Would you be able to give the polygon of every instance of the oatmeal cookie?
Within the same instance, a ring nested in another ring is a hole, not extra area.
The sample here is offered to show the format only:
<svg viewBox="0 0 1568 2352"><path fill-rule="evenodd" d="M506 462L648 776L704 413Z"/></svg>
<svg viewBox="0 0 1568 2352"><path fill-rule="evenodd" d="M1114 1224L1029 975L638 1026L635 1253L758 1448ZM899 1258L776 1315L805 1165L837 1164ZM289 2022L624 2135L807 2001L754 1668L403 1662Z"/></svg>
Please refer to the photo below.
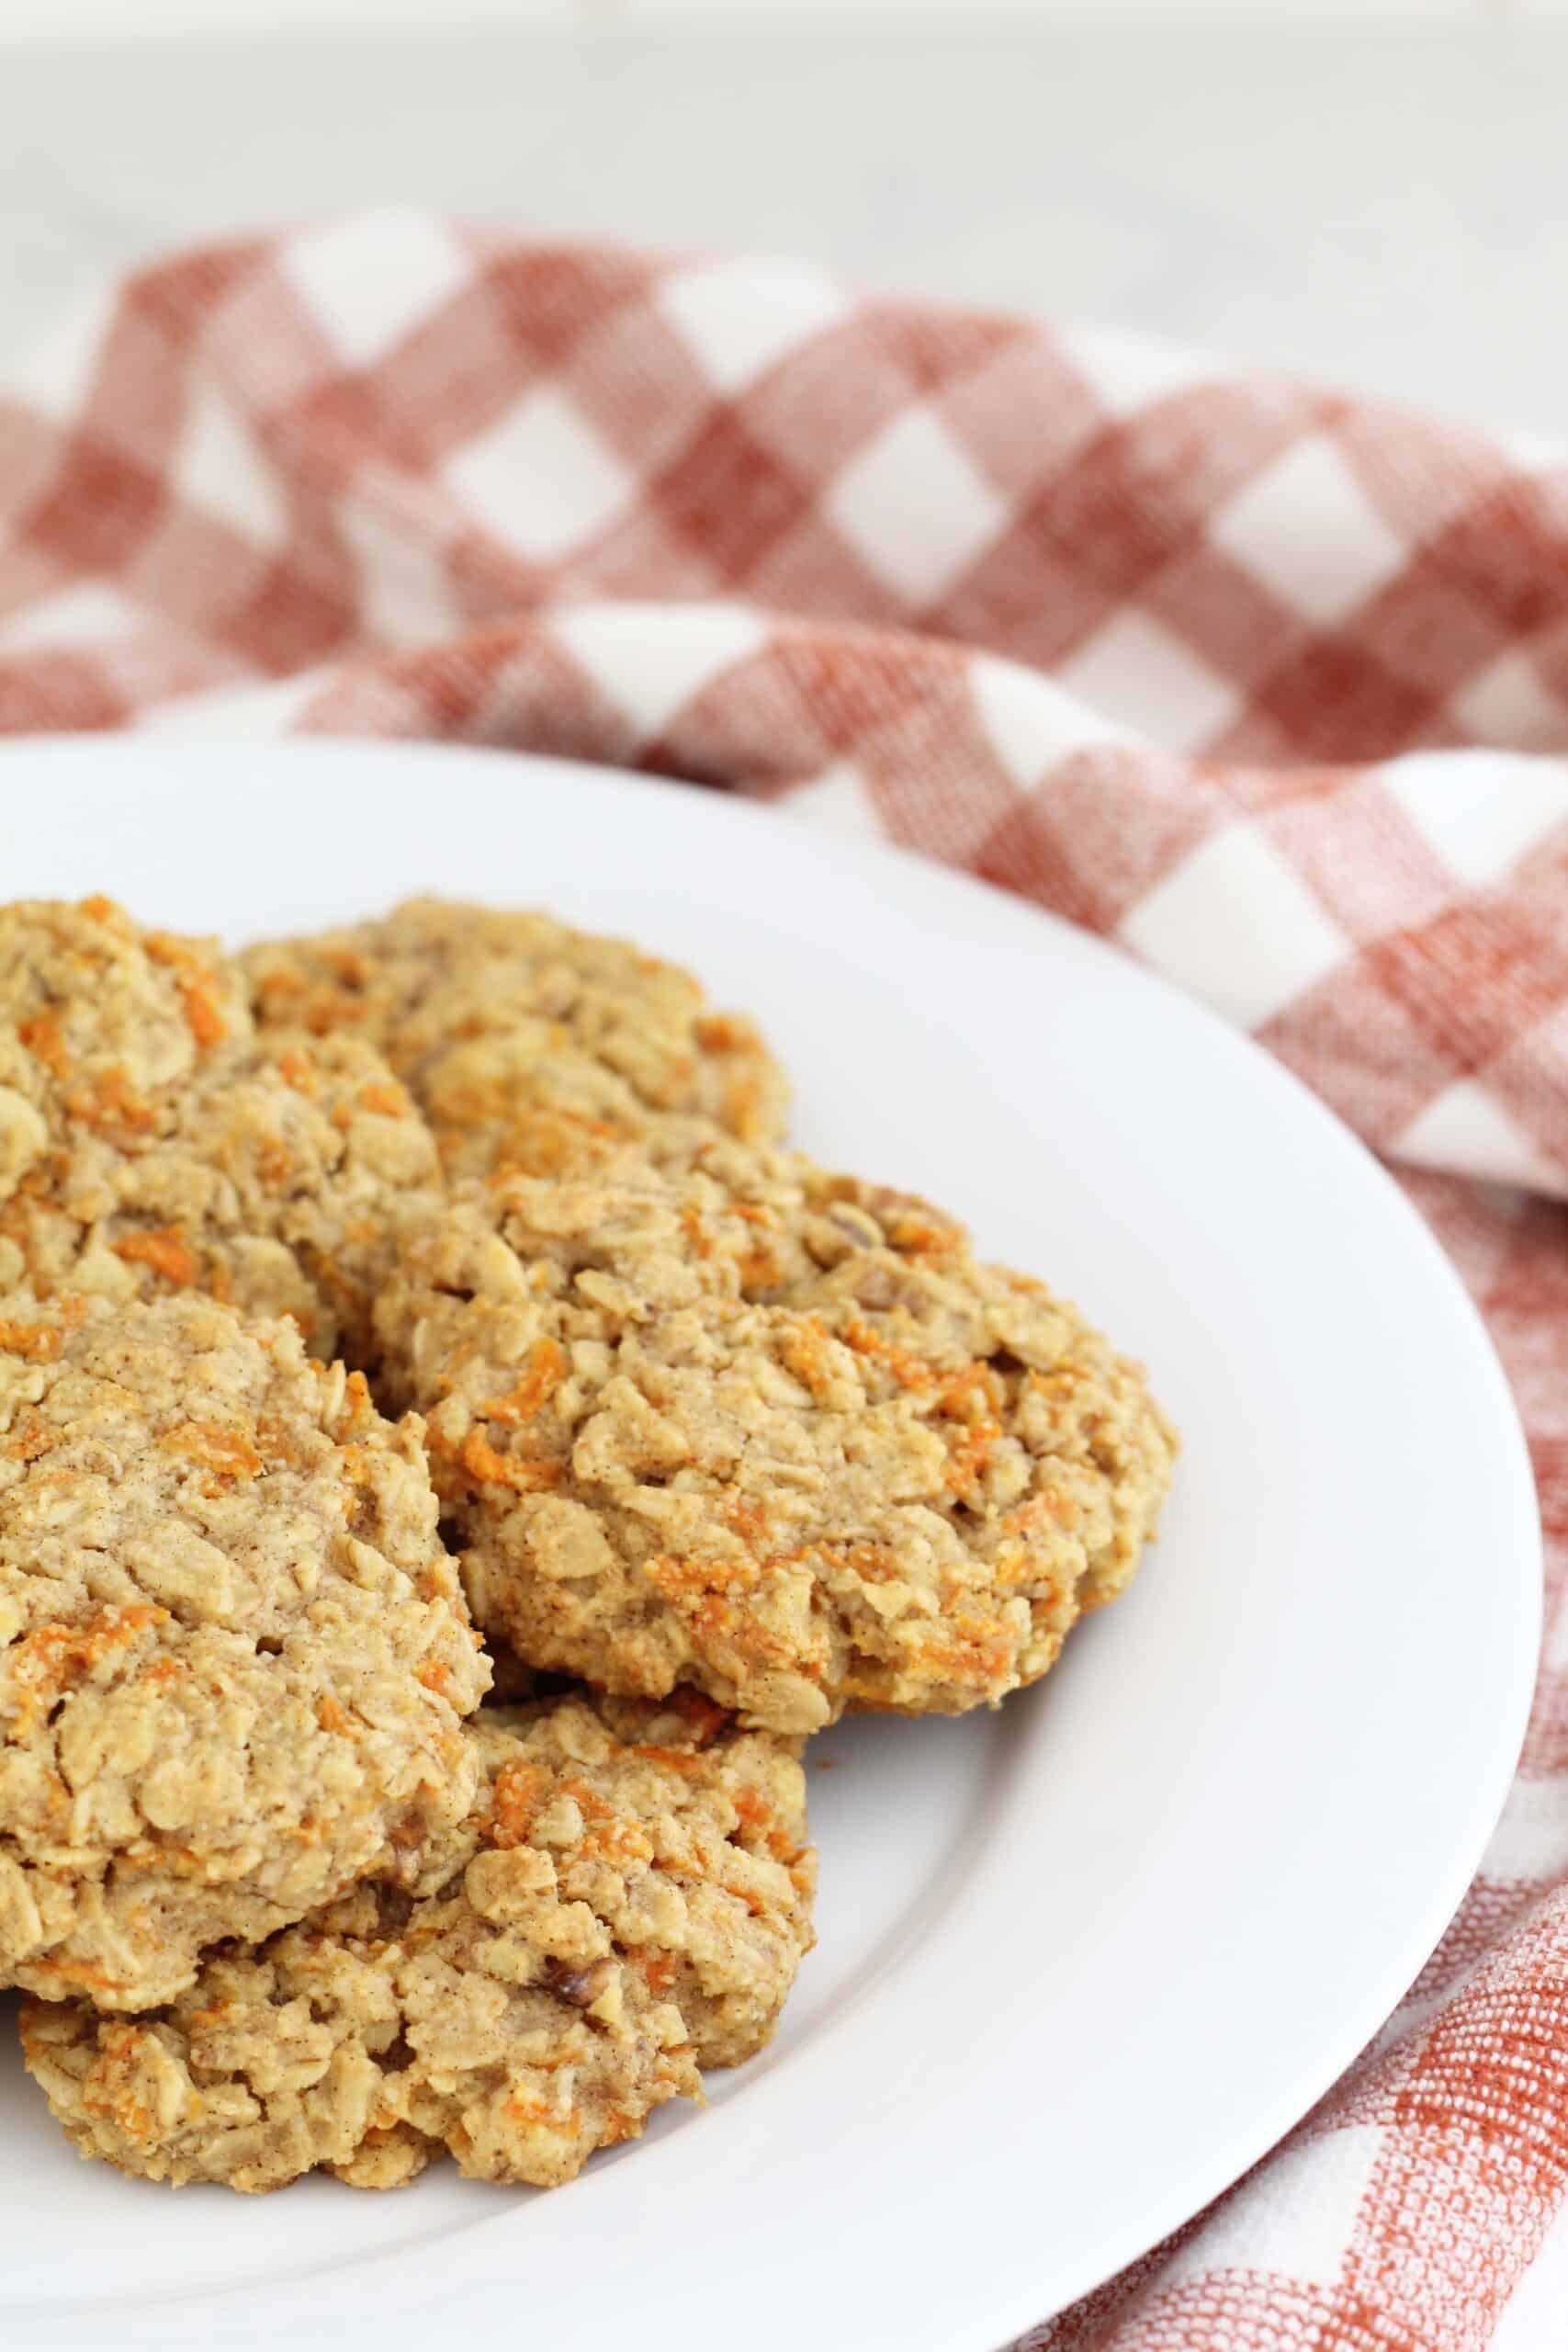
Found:
<svg viewBox="0 0 1568 2352"><path fill-rule="evenodd" d="M80 902L23 901L0 907L0 1187L12 1188L55 1147L60 1124L67 1119L92 1132L137 1131L146 1097L188 1082L219 1046L248 1039L253 1030L243 980L213 942L141 929L108 899L94 898Z"/></svg>
<svg viewBox="0 0 1568 2352"><path fill-rule="evenodd" d="M314 1352L367 1362L370 1299L390 1262L391 1227L408 1200L441 1181L434 1140L408 1094L370 1044L352 1037L253 1036L240 980L200 944L142 932L104 900L81 909L29 905L0 910L0 1289L74 1290L120 1299L183 1287L202 1288L248 1312L292 1314Z"/></svg>
<svg viewBox="0 0 1568 2352"><path fill-rule="evenodd" d="M72 1295L45 1303L15 1295L0 1303L0 1982L52 1996L82 1991L102 2008L138 2009L167 1999L191 1982L201 1949L220 1938L263 1939L376 1867L417 1875L426 1845L468 1812L475 1781L460 1720L478 1705L488 1677L437 1523L417 1423L392 1428L372 1408L363 1376L310 1363L288 1323L246 1324L213 1300L194 1295L117 1306Z"/></svg>
<svg viewBox="0 0 1568 2352"><path fill-rule="evenodd" d="M192 1988L151 2018L111 2021L80 2001L28 2004L22 2019L26 2061L82 2152L158 2181L209 2180L262 2192L320 2166L361 2188L399 2187L446 2148L469 2177L548 2187L570 2178L595 2149L637 2136L651 2109L674 2095L697 2096L699 2064L734 2063L766 2041L809 1939L813 1859L805 1840L803 1774L784 1745L675 1706L662 1715L622 1707L613 1732L604 1710L574 1697L533 1709L486 1711L468 1736L483 1760L483 1792L452 1852L448 1881L426 1898L368 1883L255 1951L211 1954Z"/></svg>
<svg viewBox="0 0 1568 2352"><path fill-rule="evenodd" d="M1175 1439L1136 1368L1036 1281L974 1260L962 1227L922 1202L823 1171L800 1157L723 1144L680 1175L626 1161L602 1178L554 1183L512 1176L468 1187L407 1231L398 1274L378 1302L378 1334L399 1391L427 1415L432 1464L477 1620L536 1668L573 1672L608 1689L658 1696L685 1679L750 1721L784 1732L809 1732L852 1708L949 1713L998 1698L1048 1668L1077 1616L1121 1589L1155 1527Z"/></svg>
<svg viewBox="0 0 1568 2352"><path fill-rule="evenodd" d="M407 901L387 917L315 937L261 944L243 956L261 1024L355 1033L375 1043L412 1090L433 1127L449 1174L479 1176L505 1166L546 1176L595 1164L631 1139L659 1159L680 1161L716 1132L764 1143L783 1134L787 1090L782 1074L750 1021L707 1009L701 986L689 975L620 941L579 933L546 916L424 899Z"/></svg>

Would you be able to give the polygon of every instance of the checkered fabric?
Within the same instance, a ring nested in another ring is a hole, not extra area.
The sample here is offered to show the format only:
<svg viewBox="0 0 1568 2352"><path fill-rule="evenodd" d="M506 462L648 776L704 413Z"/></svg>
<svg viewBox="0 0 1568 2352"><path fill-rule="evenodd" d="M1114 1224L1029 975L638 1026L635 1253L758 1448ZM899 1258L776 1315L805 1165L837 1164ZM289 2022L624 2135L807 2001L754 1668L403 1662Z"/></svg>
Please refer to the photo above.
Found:
<svg viewBox="0 0 1568 2352"><path fill-rule="evenodd" d="M1122 337L864 296L815 267L544 244L418 214L375 213L182 255L118 286L0 378L0 730L133 727L177 734L329 730L513 744L663 772L780 801L788 819L904 843L978 873L1113 939L1253 1032L1398 1167L1486 1313L1529 1429L1550 1543L1549 1628L1533 1723L1509 1808L1460 1917L1378 2042L1281 2148L1177 2240L1028 2340L1057 2352L1216 2352L1482 2346L1568 2187L1568 457Z"/></svg>

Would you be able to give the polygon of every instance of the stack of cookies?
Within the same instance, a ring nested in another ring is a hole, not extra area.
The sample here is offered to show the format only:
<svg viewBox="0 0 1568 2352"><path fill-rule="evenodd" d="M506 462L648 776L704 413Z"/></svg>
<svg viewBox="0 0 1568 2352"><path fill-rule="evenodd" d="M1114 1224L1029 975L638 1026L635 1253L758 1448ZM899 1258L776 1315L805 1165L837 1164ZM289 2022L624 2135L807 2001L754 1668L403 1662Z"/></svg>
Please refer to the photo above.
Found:
<svg viewBox="0 0 1568 2352"><path fill-rule="evenodd" d="M824 1170L784 1145L787 1086L750 1021L713 1011L684 972L546 918L421 900L344 932L223 955L95 900L0 909L0 1985L22 1986L26 2062L76 2144L139 2177L265 2190L318 2167L360 2187L399 2186L446 2150L469 2177L550 2186L769 2040L813 1934L802 1747L847 1711L956 1714L1037 1679L1079 1615L1122 1590L1156 1524L1175 1442L1138 1370L1034 1279L976 1261L962 1226L917 1197Z"/></svg>

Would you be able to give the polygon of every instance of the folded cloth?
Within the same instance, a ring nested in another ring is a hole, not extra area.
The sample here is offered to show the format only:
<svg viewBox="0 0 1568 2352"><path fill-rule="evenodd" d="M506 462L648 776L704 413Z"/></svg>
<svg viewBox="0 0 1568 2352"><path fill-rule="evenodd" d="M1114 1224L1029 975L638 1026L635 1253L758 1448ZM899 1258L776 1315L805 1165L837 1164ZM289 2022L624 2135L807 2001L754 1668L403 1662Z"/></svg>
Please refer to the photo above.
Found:
<svg viewBox="0 0 1568 2352"><path fill-rule="evenodd" d="M184 734L321 730L506 743L677 775L763 797L842 835L887 837L978 873L1113 939L1250 1030L1389 1159L1457 1261L1501 1349L1530 1436L1549 1541L1548 1633L1534 1715L1510 1807L1459 1917L1380 2039L1281 2147L1177 2239L1027 2340L1056 2352L1270 2352L1311 2345L1462 2351L1483 2343L1568 2188L1568 1649L1556 1626L1568 1542L1568 452L1480 435L1128 338L864 296L816 267L545 244L423 215L378 212L193 252L141 271L0 375L0 731L130 726Z"/></svg>

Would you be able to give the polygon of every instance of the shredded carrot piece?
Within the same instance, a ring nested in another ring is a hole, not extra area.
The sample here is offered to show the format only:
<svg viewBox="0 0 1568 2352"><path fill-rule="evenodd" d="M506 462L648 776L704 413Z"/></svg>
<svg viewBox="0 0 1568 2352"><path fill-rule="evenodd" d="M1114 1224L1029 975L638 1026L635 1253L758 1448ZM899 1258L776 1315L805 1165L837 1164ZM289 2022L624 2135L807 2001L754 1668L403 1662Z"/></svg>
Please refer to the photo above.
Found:
<svg viewBox="0 0 1568 2352"><path fill-rule="evenodd" d="M197 1280L198 1263L177 1227L124 1235L112 1245L115 1253L127 1262L146 1264L155 1272L176 1286L190 1286Z"/></svg>
<svg viewBox="0 0 1568 2352"><path fill-rule="evenodd" d="M357 1430L367 1427L374 1418L375 1408L367 1378L362 1371L355 1370L347 1374L344 1404L333 1434L342 1442ZM350 1449L347 1465L351 1479L361 1482L372 1475L374 1464L360 1449Z"/></svg>
<svg viewBox="0 0 1568 2352"><path fill-rule="evenodd" d="M62 1690L74 1687L117 1650L130 1647L143 1632L168 1620L168 1611L152 1604L141 1603L124 1608L105 1608L81 1623L56 1623L41 1626L13 1645L10 1655L12 1679L19 1699L18 1713L31 1720L45 1713Z"/></svg>
<svg viewBox="0 0 1568 2352"><path fill-rule="evenodd" d="M47 1973L63 1984L76 1985L85 1989L107 1992L123 1989L125 1983L94 1963L60 1958L41 1958L29 1963L30 1970L42 1973Z"/></svg>
<svg viewBox="0 0 1568 2352"><path fill-rule="evenodd" d="M753 1043L753 1035L748 1023L730 1015L717 1013L700 1017L694 1025L694 1033L699 1044L705 1051L721 1054L750 1048Z"/></svg>
<svg viewBox="0 0 1568 2352"><path fill-rule="evenodd" d="M760 1791L747 1786L740 1790L733 1799L736 1812L743 1826L753 1833L760 1831L773 1822L772 1809Z"/></svg>
<svg viewBox="0 0 1568 2352"><path fill-rule="evenodd" d="M753 1543L761 1537L765 1524L765 1516L761 1507L754 1499L743 1496L735 1498L727 1507L724 1515L729 1527L745 1541ZM671 1704L676 1703L682 1693L672 1695Z"/></svg>
<svg viewBox="0 0 1568 2352"><path fill-rule="evenodd" d="M55 1448L61 1442L60 1435L37 1419L23 1423L6 1442L1 1451L7 1458L23 1463L35 1461Z"/></svg>
<svg viewBox="0 0 1568 2352"><path fill-rule="evenodd" d="M313 1099L320 1091L318 1071L309 1057L291 1047L277 1055L276 1066L287 1084L308 1098Z"/></svg>
<svg viewBox="0 0 1568 2352"><path fill-rule="evenodd" d="M560 1784L563 1792L571 1797L587 1821L604 1823L615 1819L613 1806L590 1784L577 1778L563 1778Z"/></svg>
<svg viewBox="0 0 1568 2352"><path fill-rule="evenodd" d="M945 1381L937 1398L940 1410L955 1418L987 1418L984 1408L994 1414L1002 1408L1006 1393L1002 1379L993 1364L976 1358Z"/></svg>
<svg viewBox="0 0 1568 2352"><path fill-rule="evenodd" d="M361 1089L358 1100L364 1109L388 1116L400 1117L406 1115L409 1107L408 1099L400 1086L378 1083L369 1083Z"/></svg>
<svg viewBox="0 0 1568 2352"><path fill-rule="evenodd" d="M192 2030L201 2030L224 2022L232 2013L234 2003L228 2001L221 2001L209 2006L186 2012L185 2021Z"/></svg>
<svg viewBox="0 0 1568 2352"><path fill-rule="evenodd" d="M660 1555L646 1562L643 1572L660 1592L671 1600L750 1589L757 1583L760 1572L757 1562L747 1558L719 1561Z"/></svg>
<svg viewBox="0 0 1568 2352"><path fill-rule="evenodd" d="M61 1331L54 1325L0 1318L0 1349L33 1362L49 1363L57 1360L61 1351Z"/></svg>
<svg viewBox="0 0 1568 2352"><path fill-rule="evenodd" d="M888 1237L896 1250L915 1254L938 1255L953 1251L959 1238L953 1229L929 1221L912 1213L906 1213L896 1217L887 1227Z"/></svg>
<svg viewBox="0 0 1568 2352"><path fill-rule="evenodd" d="M198 1047L205 1049L220 1041L226 1034L226 1025L218 1007L207 990L190 980L183 984L180 991L182 1007L188 1025Z"/></svg>
<svg viewBox="0 0 1568 2352"><path fill-rule="evenodd" d="M997 1444L1002 1433L998 1424L983 1424L969 1431L959 1444L952 1449L944 1480L951 1491L961 1500L972 1499L994 1458Z"/></svg>
<svg viewBox="0 0 1568 2352"><path fill-rule="evenodd" d="M677 1959L670 1953L634 1947L626 1951L626 1957L638 1971L650 1991L656 1994L667 1992L674 1982L678 1966Z"/></svg>
<svg viewBox="0 0 1568 2352"><path fill-rule="evenodd" d="M712 1240L705 1226L700 1213L694 1204L687 1202L681 1210L681 1223L687 1241L700 1255L705 1257L712 1254Z"/></svg>
<svg viewBox="0 0 1568 2352"><path fill-rule="evenodd" d="M567 1357L556 1340L546 1338L535 1342L516 1387L506 1395L487 1401L478 1408L484 1418L517 1426L530 1419L547 1401L566 1376L569 1369Z"/></svg>
<svg viewBox="0 0 1568 2352"><path fill-rule="evenodd" d="M852 1318L845 1326L843 1337L851 1348L885 1364L896 1381L905 1388L917 1389L931 1386L937 1376L931 1365L886 1339L859 1318Z"/></svg>
<svg viewBox="0 0 1568 2352"><path fill-rule="evenodd" d="M726 1091L727 1121L732 1131L744 1141L764 1140L766 1126L762 1114L762 1095L760 1081L754 1070L743 1069L731 1074Z"/></svg>
<svg viewBox="0 0 1568 2352"><path fill-rule="evenodd" d="M67 1113L99 1133L112 1134L117 1130L145 1132L154 1125L157 1114L152 1105L133 1089L124 1069L117 1066L96 1075L89 1087L76 1089L66 1101Z"/></svg>
<svg viewBox="0 0 1568 2352"><path fill-rule="evenodd" d="M830 1392L831 1374L825 1358L824 1349L827 1334L819 1319L809 1316L795 1329L786 1330L780 1346L780 1353L787 1369L820 1401Z"/></svg>
<svg viewBox="0 0 1568 2352"><path fill-rule="evenodd" d="M344 988L358 988L367 985L371 977L371 967L363 955L352 947L333 945L322 949L321 959Z"/></svg>
<svg viewBox="0 0 1568 2352"><path fill-rule="evenodd" d="M703 1742L710 1740L728 1726L732 1719L729 1713L705 1694L687 1685L681 1685L674 1690L664 1703L685 1720Z"/></svg>
<svg viewBox="0 0 1568 2352"><path fill-rule="evenodd" d="M1012 1664L1011 1645L1003 1633L982 1623L957 1626L945 1637L937 1637L920 1645L915 1655L921 1676L931 1679L949 1676L966 1681L978 1677L991 1682L1005 1676Z"/></svg>
<svg viewBox="0 0 1568 2352"><path fill-rule="evenodd" d="M17 1035L23 1046L58 1078L63 1077L69 1066L69 1058L58 1016L51 1012L43 1012L18 1023Z"/></svg>
<svg viewBox="0 0 1568 2352"><path fill-rule="evenodd" d="M532 1460L522 1455L501 1455L479 1428L469 1430L458 1455L462 1465L476 1479L502 1484L522 1492L547 1489L558 1483L561 1473L558 1463Z"/></svg>
<svg viewBox="0 0 1568 2352"><path fill-rule="evenodd" d="M214 1424L186 1420L168 1431L160 1442L162 1448L186 1456L190 1461L223 1478L248 1481L261 1473L264 1460L255 1447L243 1433Z"/></svg>
<svg viewBox="0 0 1568 2352"><path fill-rule="evenodd" d="M617 1818L606 1824L596 1825L585 1831L581 1849L583 1855L592 1860L603 1860L620 1867L653 1861L655 1850L652 1839L637 1824Z"/></svg>

